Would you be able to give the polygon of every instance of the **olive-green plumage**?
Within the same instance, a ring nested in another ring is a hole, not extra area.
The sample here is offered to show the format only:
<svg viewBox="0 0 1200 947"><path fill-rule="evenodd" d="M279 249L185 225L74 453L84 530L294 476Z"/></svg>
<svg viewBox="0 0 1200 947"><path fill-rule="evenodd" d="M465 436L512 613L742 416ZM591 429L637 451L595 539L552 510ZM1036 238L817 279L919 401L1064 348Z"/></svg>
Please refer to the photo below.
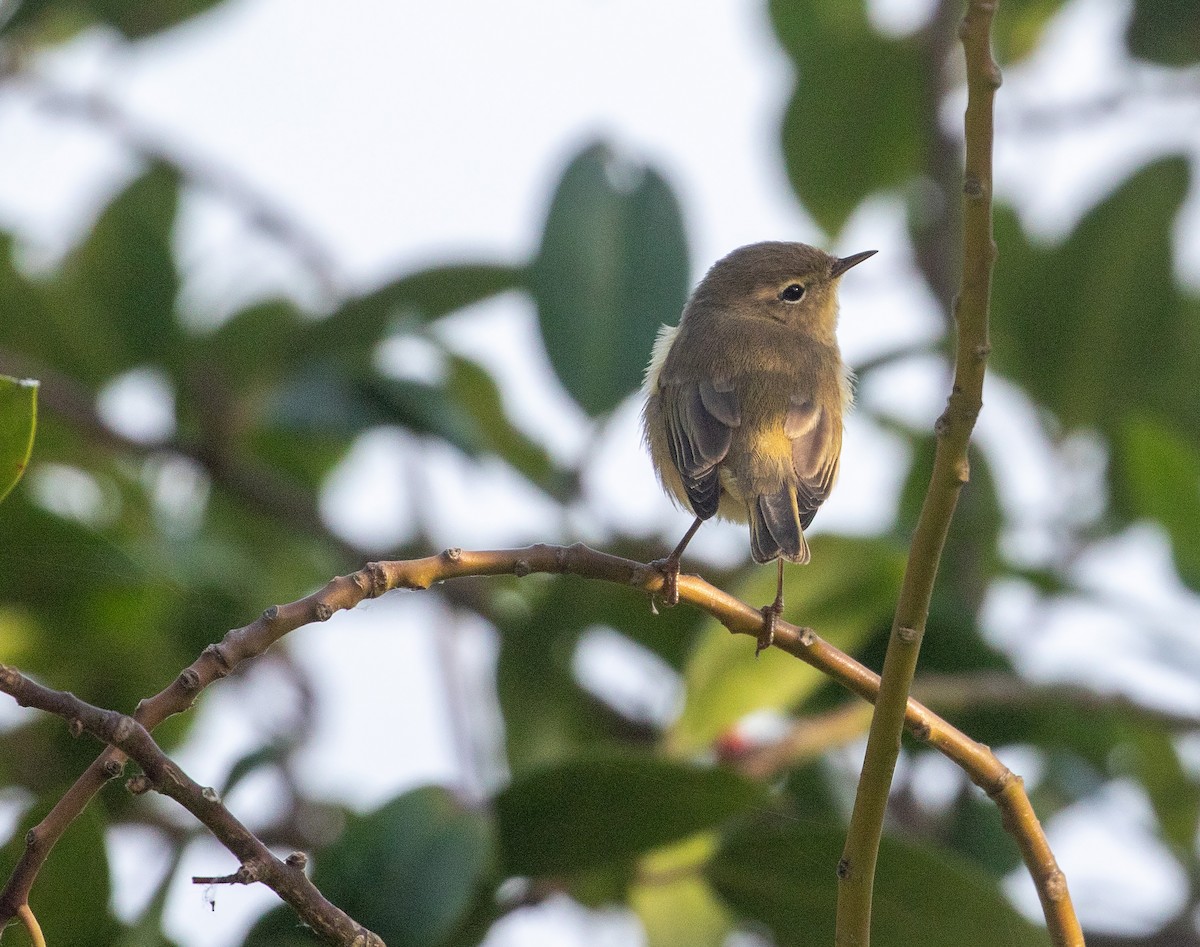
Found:
<svg viewBox="0 0 1200 947"><path fill-rule="evenodd" d="M663 487L701 520L716 516L750 524L752 556L761 563L781 557L802 564L811 556L803 533L836 481L842 440L843 414L851 402L850 373L843 363L836 339L838 282L842 274L875 251L840 259L801 243L765 242L739 248L716 263L697 287L684 310L678 327L662 327L645 381L644 435Z"/></svg>

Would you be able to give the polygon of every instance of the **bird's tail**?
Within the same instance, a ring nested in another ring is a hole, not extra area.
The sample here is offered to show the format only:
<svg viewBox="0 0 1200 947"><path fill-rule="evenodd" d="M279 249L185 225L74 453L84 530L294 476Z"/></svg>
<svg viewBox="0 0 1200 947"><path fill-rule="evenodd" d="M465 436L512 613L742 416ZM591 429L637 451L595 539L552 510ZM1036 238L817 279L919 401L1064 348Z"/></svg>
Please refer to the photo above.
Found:
<svg viewBox="0 0 1200 947"><path fill-rule="evenodd" d="M764 563L780 557L802 564L807 564L812 556L803 533L794 486L784 483L775 494L760 494L751 502L749 511L752 555L756 562Z"/></svg>

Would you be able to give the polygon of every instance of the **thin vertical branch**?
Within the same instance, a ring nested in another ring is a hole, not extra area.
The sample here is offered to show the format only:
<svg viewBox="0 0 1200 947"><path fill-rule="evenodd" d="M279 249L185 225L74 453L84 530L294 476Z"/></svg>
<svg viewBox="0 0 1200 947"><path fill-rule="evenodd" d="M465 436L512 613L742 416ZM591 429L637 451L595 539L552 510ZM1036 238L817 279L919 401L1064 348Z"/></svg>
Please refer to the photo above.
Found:
<svg viewBox="0 0 1200 947"><path fill-rule="evenodd" d="M906 709L942 551L961 488L969 479L968 446L981 407L985 363L989 351L988 325L991 279L996 250L992 235L992 180L993 102L1001 77L991 52L991 27L996 8L996 0L970 0L959 32L966 60L968 101L964 123L966 148L963 187L963 245L961 289L953 308L957 332L954 382L948 405L936 424L937 444L933 471L914 536L885 659L862 771L842 859L836 868L839 882L835 941L838 947L869 947L874 878L887 802L899 750Z"/></svg>

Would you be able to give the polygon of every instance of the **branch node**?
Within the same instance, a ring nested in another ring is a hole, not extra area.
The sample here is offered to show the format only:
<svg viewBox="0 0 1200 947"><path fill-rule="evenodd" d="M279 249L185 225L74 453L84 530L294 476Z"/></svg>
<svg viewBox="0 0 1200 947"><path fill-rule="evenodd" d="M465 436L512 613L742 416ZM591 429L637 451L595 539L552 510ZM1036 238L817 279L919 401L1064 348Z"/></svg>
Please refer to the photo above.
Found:
<svg viewBox="0 0 1200 947"><path fill-rule="evenodd" d="M1056 863L1053 868L1045 874L1045 892L1052 901L1059 902L1070 896L1069 892L1066 877Z"/></svg>
<svg viewBox="0 0 1200 947"><path fill-rule="evenodd" d="M388 590L387 574L382 564L378 561L368 562L365 570L369 586L368 593L372 598L380 596Z"/></svg>
<svg viewBox="0 0 1200 947"><path fill-rule="evenodd" d="M179 686L186 692L192 692L198 690L200 686L200 678L198 673L193 669L189 667L180 673L178 677Z"/></svg>
<svg viewBox="0 0 1200 947"><path fill-rule="evenodd" d="M976 360L981 362L986 360L990 354L991 350L991 345L986 343L975 346L973 353Z"/></svg>
<svg viewBox="0 0 1200 947"><path fill-rule="evenodd" d="M334 612L333 607L326 602L322 601L318 601L315 605L313 611L315 620L322 622L329 620L332 616Z"/></svg>
<svg viewBox="0 0 1200 947"><path fill-rule="evenodd" d="M308 857L306 853L297 851L288 855L285 861L286 865L292 868L300 871L304 871L308 864Z"/></svg>
<svg viewBox="0 0 1200 947"><path fill-rule="evenodd" d="M262 620L267 623L271 623L277 620L280 610L278 605L271 605L262 612Z"/></svg>
<svg viewBox="0 0 1200 947"><path fill-rule="evenodd" d="M839 860L836 869L836 876L841 881L846 881L851 877L852 873L851 865L848 859L844 857Z"/></svg>
<svg viewBox="0 0 1200 947"><path fill-rule="evenodd" d="M215 805L219 805L221 801L220 796L216 789L212 787L203 787L201 791L201 797L206 801Z"/></svg>
<svg viewBox="0 0 1200 947"><path fill-rule="evenodd" d="M977 176L969 174L965 178L963 184L963 192L968 198L977 199L985 196L983 184Z"/></svg>
<svg viewBox="0 0 1200 947"><path fill-rule="evenodd" d="M956 482L961 486L967 484L970 479L970 464L968 458L964 457L954 465L954 474Z"/></svg>
<svg viewBox="0 0 1200 947"><path fill-rule="evenodd" d="M232 663L220 644L214 643L209 645L204 649L203 654L212 657L216 662L218 666L216 673L218 677L224 677L228 675L232 669Z"/></svg>
<svg viewBox="0 0 1200 947"><path fill-rule="evenodd" d="M120 777L124 770L124 763L116 758L111 758L106 760L103 766L104 771L108 779L114 779Z"/></svg>
<svg viewBox="0 0 1200 947"><path fill-rule="evenodd" d="M459 547L448 547L443 553L443 557L450 562L457 562L461 561L463 550Z"/></svg>
<svg viewBox="0 0 1200 947"><path fill-rule="evenodd" d="M1020 781L1020 777L1016 776L1011 770L1005 767L1000 775L994 778L986 788L987 795L994 800L998 798L1014 780Z"/></svg>
<svg viewBox="0 0 1200 947"><path fill-rule="evenodd" d="M81 719L77 718L72 718L68 724L68 730L72 738L77 738L82 735L84 729L84 725Z"/></svg>
<svg viewBox="0 0 1200 947"><path fill-rule="evenodd" d="M130 717L122 714L113 728L112 738L114 743L119 744L124 742L130 738L135 731L136 725L134 720Z"/></svg>
<svg viewBox="0 0 1200 947"><path fill-rule="evenodd" d="M897 635L900 640L907 644L911 644L917 641L919 636L917 629L905 626L901 626L897 628Z"/></svg>
<svg viewBox="0 0 1200 947"><path fill-rule="evenodd" d="M152 781L146 774L139 774L127 779L125 786L127 791L131 794L136 796L144 794L154 787Z"/></svg>
<svg viewBox="0 0 1200 947"><path fill-rule="evenodd" d="M922 742L928 742L931 736L932 728L928 721L923 719L909 726L910 731L915 738Z"/></svg>
<svg viewBox="0 0 1200 947"><path fill-rule="evenodd" d="M947 411L940 416L935 423L934 428L935 435L939 438L942 438L949 434L951 426L948 408Z"/></svg>
<svg viewBox="0 0 1200 947"><path fill-rule="evenodd" d="M530 563L525 559L518 559L514 564L513 571L514 575L520 578L528 576L532 571Z"/></svg>

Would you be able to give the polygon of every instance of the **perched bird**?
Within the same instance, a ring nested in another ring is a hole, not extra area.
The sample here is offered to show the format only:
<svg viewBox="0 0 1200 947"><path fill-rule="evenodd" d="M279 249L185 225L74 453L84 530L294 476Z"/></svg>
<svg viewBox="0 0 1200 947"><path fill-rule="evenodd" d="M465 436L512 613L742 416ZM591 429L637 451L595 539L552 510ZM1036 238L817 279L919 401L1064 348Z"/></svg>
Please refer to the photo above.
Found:
<svg viewBox="0 0 1200 947"><path fill-rule="evenodd" d="M644 437L663 488L697 518L673 552L660 563L667 580L663 593L671 605L678 599L677 582L681 554L701 524L713 516L750 524L750 550L756 562L779 561L776 602L766 607L758 651L770 645L783 603L783 559L806 564L811 556L804 532L833 487L838 471L845 411L852 402L851 373L842 360L836 338L838 281L849 269L876 253L868 250L841 259L802 243L764 242L738 248L712 266L686 304L678 327L661 327L645 377Z"/></svg>

